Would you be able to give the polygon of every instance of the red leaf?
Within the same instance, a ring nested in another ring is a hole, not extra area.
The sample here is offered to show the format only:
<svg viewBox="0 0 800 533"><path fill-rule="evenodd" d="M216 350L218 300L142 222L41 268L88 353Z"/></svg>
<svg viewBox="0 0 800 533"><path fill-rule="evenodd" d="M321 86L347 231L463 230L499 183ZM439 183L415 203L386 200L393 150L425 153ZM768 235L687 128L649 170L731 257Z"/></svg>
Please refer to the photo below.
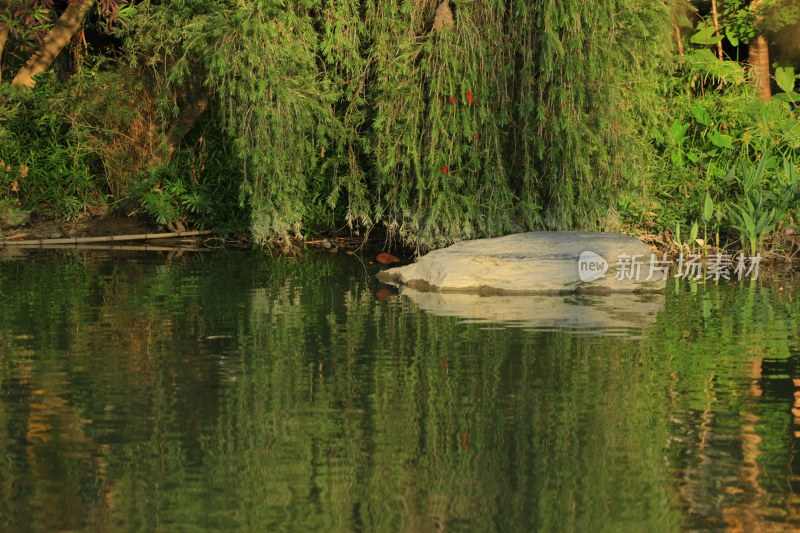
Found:
<svg viewBox="0 0 800 533"><path fill-rule="evenodd" d="M449 174L449 168L447 165L443 165L441 168L442 173L446 175Z"/></svg>
<svg viewBox="0 0 800 533"><path fill-rule="evenodd" d="M380 264L387 265L395 263L398 263L402 260L390 254L385 252L381 252L375 258L376 262Z"/></svg>

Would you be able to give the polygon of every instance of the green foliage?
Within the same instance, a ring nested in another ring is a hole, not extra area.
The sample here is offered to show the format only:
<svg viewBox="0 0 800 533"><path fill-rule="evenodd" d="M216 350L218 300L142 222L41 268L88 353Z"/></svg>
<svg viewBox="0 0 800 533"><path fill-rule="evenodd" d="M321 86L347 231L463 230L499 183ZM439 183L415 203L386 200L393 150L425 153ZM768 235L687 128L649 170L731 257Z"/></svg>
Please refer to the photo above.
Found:
<svg viewBox="0 0 800 533"><path fill-rule="evenodd" d="M34 91L19 91L0 83L0 161L4 167L0 174L0 198L15 198L23 208L56 218L75 219L87 205L101 204L105 202L102 178L92 171L94 160L92 156L80 150L69 134L70 128L63 115L52 105L63 88L53 77L42 77Z"/></svg>
<svg viewBox="0 0 800 533"><path fill-rule="evenodd" d="M763 14L763 19L760 25L761 31L767 31L774 32L800 22L800 6L795 0L763 0L760 5L760 9Z"/></svg>
<svg viewBox="0 0 800 533"><path fill-rule="evenodd" d="M125 198L129 188L140 174L145 174L164 157L164 147L153 124L154 105L141 80L134 71L113 63L98 60L97 64L89 65L70 80L69 86L54 97L51 105L69 124L68 134L71 141L79 152L92 156L99 164L92 170L105 177L107 190L114 202Z"/></svg>
<svg viewBox="0 0 800 533"><path fill-rule="evenodd" d="M458 22L455 27L430 30L425 22L432 14L432 4L418 6L408 12L398 2L377 2L367 13L372 40L375 77L368 96L375 111L372 127L373 163L377 205L375 218L409 242L424 248L480 235L505 233L527 218L538 221L538 208L529 173L512 176L503 159L503 128L509 128L514 96L509 90L510 77L505 66L510 52L497 38L502 34L502 17L494 3L463 5L458 11ZM515 197L527 199L515 209Z"/></svg>
<svg viewBox="0 0 800 533"><path fill-rule="evenodd" d="M89 206L119 202L133 212L141 208L158 223L180 222L227 233L245 231L246 212L239 203L239 189L242 182L241 164L231 152L227 139L213 123L200 127L169 157L162 136L155 126L156 106L133 71L120 66L101 64L88 68L64 85L49 77L42 78L33 92L13 90L7 86L0 86L0 162L0 194L18 200L23 207L48 217L74 219Z"/></svg>
<svg viewBox="0 0 800 533"><path fill-rule="evenodd" d="M134 185L127 192L128 200L140 205L151 218L162 225L178 222L191 225L201 229L213 229L221 234L242 233L247 231L247 210L242 208L239 201L239 189L243 176L236 157L232 154L221 133L210 124L202 127L183 149L179 150L169 162L149 169L147 173L138 175Z"/></svg>
<svg viewBox="0 0 800 533"><path fill-rule="evenodd" d="M752 0L720 0L720 22L724 29L724 33L733 46L738 46L740 42L746 44L755 36L768 31L774 32L800 22L800 7L795 0L762 0L754 10Z"/></svg>
<svg viewBox="0 0 800 533"><path fill-rule="evenodd" d="M375 50L388 49L388 59L377 58L375 150L382 202L393 215L388 226L429 238L422 242L440 244L460 238L534 228L602 227L608 210L622 191L639 187L648 146L637 133L656 112L654 79L641 74L659 62L662 39L646 50L625 44L649 35L662 35L664 17L659 6L619 2L600 6L593 3L541 4L534 7L513 9L508 20L503 3L456 3L456 27L439 31L425 41L405 30L409 23L394 23L391 2L378 3L380 25ZM590 34L570 30L570 20L588 19L596 31ZM406 14L410 21L425 21L425 10ZM430 232L459 230L454 236ZM627 151L617 149L627 143L637 147ZM625 13L625 21L613 18L616 12ZM392 50L385 42L402 44ZM472 93L474 104L465 97ZM616 46L606 46L610 38Z"/></svg>
<svg viewBox="0 0 800 533"><path fill-rule="evenodd" d="M741 245L749 247L752 256L763 247L764 239L768 236L786 220L796 220L800 206L800 183L798 179L798 168L794 161L785 158L780 162L766 153L755 166L746 159L742 159L729 171L726 182L735 181L739 192L728 208L733 228L739 233Z"/></svg>
<svg viewBox="0 0 800 533"><path fill-rule="evenodd" d="M269 238L300 234L304 212L304 198L308 179L318 168L318 156L325 144L333 121L330 93L318 73L315 54L318 41L307 6L302 3L285 6L283 2L271 1L232 6L222 9L198 29L210 38L211 44L198 40L208 70L206 82L216 87L226 131L233 138L235 151L245 165L244 196L250 201L253 214L253 236L262 243Z"/></svg>
<svg viewBox="0 0 800 533"><path fill-rule="evenodd" d="M757 98L742 66L732 60L721 61L705 46L712 43L703 41L698 48L692 48L679 59L679 66L668 93L671 106L669 119L652 133L662 154L657 166L660 177L653 191L651 208L653 216L645 222L660 229L675 228L679 223L687 227L702 220L704 247L708 242L708 231L715 235L717 247L726 241L723 237L738 238L748 251L762 247L768 234L793 219L787 217L797 206L787 199L787 181L781 177L782 168L796 168L800 161L800 124L796 115L784 101L787 94L782 94L765 103ZM777 69L777 75L784 90L793 87L795 75L793 69ZM699 33L703 36L709 32L702 25ZM751 169L762 169L760 175Z"/></svg>
<svg viewBox="0 0 800 533"><path fill-rule="evenodd" d="M57 146L37 148L37 157L52 158L46 171L53 184L69 171L72 189L54 187L37 197L7 170L2 176L5 192L17 194L29 209L42 202L45 212L75 216L85 202L113 202L141 208L157 221L235 228L244 215L258 244L305 233L368 232L377 226L420 251L464 239L535 229L697 228L692 242L735 233L733 216L745 224L748 198L735 196L724 178L741 159L755 164L767 152L796 165L800 148L800 127L787 102L797 100L795 70L778 67L774 77L784 92L766 104L755 98L742 64L719 60L710 48L720 41L712 24L702 21L691 35L686 54L669 64L670 23L689 25L680 9L641 0L566 2L379 1L177 0L168 3L145 0L125 6L112 34L122 42L119 58L111 62L91 53L82 70L63 85L44 82L38 111L51 119L49 131L18 129L1 149L17 174L22 163L20 135L52 140ZM746 35L744 3L722 2L723 32L730 40ZM765 1L766 16L785 25L793 18L791 5ZM25 96L4 99L0 115L22 117ZM196 103L203 102L197 116L185 117ZM79 166L61 165L68 154Z"/></svg>
<svg viewBox="0 0 800 533"><path fill-rule="evenodd" d="M165 118L176 110L181 98L203 86L213 91L220 119L244 170L241 199L252 209L252 231L258 243L316 228L348 227L368 231L376 224L422 250L462 239L536 228L607 227L621 192L635 193L642 188L650 147L641 132L660 112L656 93L661 79L650 73L664 65L668 29L663 6L637 0L567 5L452 1L454 25L433 26L438 2L431 0L410 4L396 0L286 3L266 0L245 3L180 0L167 7L148 2L139 3L127 46L132 63L144 67L160 93ZM584 19L594 32L573 31L571 21Z"/></svg>
<svg viewBox="0 0 800 533"><path fill-rule="evenodd" d="M800 75L795 75L794 68L792 67L778 67L775 71L775 79L777 84L784 93L779 93L773 97L783 102L789 102L796 104L800 102L800 95L795 90L796 80L800 79Z"/></svg>

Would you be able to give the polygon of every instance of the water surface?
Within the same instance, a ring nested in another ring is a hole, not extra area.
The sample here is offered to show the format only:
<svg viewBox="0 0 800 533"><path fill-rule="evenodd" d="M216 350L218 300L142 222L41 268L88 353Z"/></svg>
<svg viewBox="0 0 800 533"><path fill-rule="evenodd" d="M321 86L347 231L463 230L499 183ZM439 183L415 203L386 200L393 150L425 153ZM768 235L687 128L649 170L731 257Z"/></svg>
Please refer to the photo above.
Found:
<svg viewBox="0 0 800 533"><path fill-rule="evenodd" d="M66 252L0 259L0 530L27 531L73 530L412 531L667 531L699 529L779 529L800 527L800 360L797 291L790 276L739 284L701 285L672 281L659 301L647 300L645 317L626 311L626 326L576 328L574 317L561 322L475 320L474 311L461 316L450 303L443 314L406 296L395 296L374 281L375 267L352 257L308 256L292 260L248 253L178 254L88 253ZM603 303L571 300L569 312L601 317Z"/></svg>

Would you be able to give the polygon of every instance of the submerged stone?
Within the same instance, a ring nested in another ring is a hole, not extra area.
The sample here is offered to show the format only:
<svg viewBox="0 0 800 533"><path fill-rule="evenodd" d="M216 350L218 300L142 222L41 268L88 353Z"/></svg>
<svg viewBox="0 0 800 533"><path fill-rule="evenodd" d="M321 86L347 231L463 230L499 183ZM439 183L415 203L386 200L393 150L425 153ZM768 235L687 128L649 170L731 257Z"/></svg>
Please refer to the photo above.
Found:
<svg viewBox="0 0 800 533"><path fill-rule="evenodd" d="M489 294L517 293L526 294L548 293L658 291L664 289L666 276L660 262L649 246L635 238L620 234L589 232L529 232L496 238L465 241L427 254L411 265L385 270L378 274L378 279L386 283L407 286L420 291L471 292Z"/></svg>

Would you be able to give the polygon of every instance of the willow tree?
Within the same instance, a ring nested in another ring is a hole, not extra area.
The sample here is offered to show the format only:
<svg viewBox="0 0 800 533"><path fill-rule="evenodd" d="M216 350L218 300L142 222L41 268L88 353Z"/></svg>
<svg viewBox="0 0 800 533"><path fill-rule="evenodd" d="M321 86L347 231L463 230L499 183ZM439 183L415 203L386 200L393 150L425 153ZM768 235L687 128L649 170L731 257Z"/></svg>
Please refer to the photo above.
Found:
<svg viewBox="0 0 800 533"><path fill-rule="evenodd" d="M458 239L504 233L535 223L538 212L528 178L512 176L507 167L508 129L513 111L511 90L512 72L507 68L513 52L503 44L505 6L500 2L454 4L454 13L447 2L417 2L409 9L405 3L393 0L380 0L370 4L366 14L371 39L374 74L368 97L375 116L371 125L372 175L376 218L405 239L424 248L448 243Z"/></svg>
<svg viewBox="0 0 800 533"><path fill-rule="evenodd" d="M630 191L636 194L644 189L649 160L652 156L646 131L654 126L663 105L657 92L670 44L669 14L662 3L618 0L613 2L539 2L534 9L518 9L515 20L517 54L526 58L519 63L516 101L523 126L517 131L534 159L529 163L539 170L537 192L545 210L545 225L561 229L580 227L598 229L612 222L620 193Z"/></svg>
<svg viewBox="0 0 800 533"><path fill-rule="evenodd" d="M304 223L321 205L340 216L341 223L365 231L379 224L406 243L425 249L463 239L537 228L601 228L607 226L622 191L640 192L650 154L647 133L659 114L658 87L670 41L669 16L663 3L640 0L543 1L468 0L306 0L288 3L280 0L237 1L177 0L168 6L144 1L137 7L151 22L137 26L132 52L166 88L176 116L186 98L204 88L246 172L241 197L252 209L252 231L258 242L302 233Z"/></svg>
<svg viewBox="0 0 800 533"><path fill-rule="evenodd" d="M226 127L247 170L243 192L249 200L253 214L252 232L259 242L301 233L308 182L318 170L320 156L334 125L329 87L323 81L316 58L318 38L309 9L319 2L296 2L288 4L278 0L241 4L218 12L208 28L212 41L205 54L209 82L215 87Z"/></svg>
<svg viewBox="0 0 800 533"><path fill-rule="evenodd" d="M370 57L375 70L370 93L374 114L372 143L377 213L386 224L425 247L444 244L452 240L544 226L549 228L604 227L623 189L641 190L650 150L645 131L654 124L661 106L658 94L659 72L669 47L669 18L663 4L633 0L586 2L419 1L410 6L401 1L379 0L365 12L373 44ZM452 23L436 25L436 13L443 7L451 8Z"/></svg>

